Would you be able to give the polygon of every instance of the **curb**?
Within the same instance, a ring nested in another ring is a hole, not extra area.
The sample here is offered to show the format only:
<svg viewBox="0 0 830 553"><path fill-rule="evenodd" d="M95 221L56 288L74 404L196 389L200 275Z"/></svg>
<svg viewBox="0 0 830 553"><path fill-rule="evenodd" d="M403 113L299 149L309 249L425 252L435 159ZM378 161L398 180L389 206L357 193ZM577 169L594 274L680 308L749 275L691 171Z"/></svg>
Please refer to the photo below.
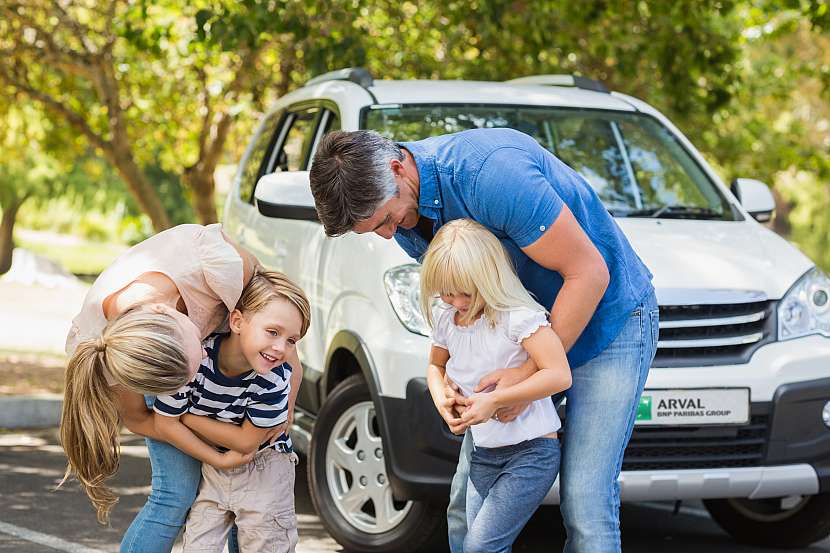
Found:
<svg viewBox="0 0 830 553"><path fill-rule="evenodd" d="M0 396L0 428L12 429L29 428L50 428L59 426L62 406L62 394L32 394L30 395Z"/></svg>

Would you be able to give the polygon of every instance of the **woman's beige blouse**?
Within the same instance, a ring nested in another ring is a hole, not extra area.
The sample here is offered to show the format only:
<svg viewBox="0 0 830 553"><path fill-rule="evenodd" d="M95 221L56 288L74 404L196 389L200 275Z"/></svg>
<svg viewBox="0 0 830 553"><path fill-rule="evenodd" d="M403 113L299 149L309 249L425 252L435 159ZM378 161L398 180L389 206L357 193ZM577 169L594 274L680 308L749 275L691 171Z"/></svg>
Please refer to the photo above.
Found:
<svg viewBox="0 0 830 553"><path fill-rule="evenodd" d="M187 315L201 331L202 338L206 337L224 322L228 312L234 308L241 294L244 283L243 261L236 249L226 241L219 224L205 226L194 224L183 224L159 233L136 245L122 254L96 280L86 295L81 311L73 320L66 342L66 353L71 356L80 342L99 337L107 323L102 305L107 297L127 286L143 273L154 272L163 273L175 283L187 309Z"/></svg>

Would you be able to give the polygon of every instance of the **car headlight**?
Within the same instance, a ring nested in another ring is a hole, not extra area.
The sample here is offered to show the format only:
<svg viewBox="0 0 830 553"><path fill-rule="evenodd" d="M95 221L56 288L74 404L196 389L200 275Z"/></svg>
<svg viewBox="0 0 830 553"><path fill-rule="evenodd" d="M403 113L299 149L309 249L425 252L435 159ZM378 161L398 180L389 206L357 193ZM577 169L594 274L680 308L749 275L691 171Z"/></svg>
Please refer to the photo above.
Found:
<svg viewBox="0 0 830 553"><path fill-rule="evenodd" d="M397 316L403 325L411 332L425 336L430 336L430 329L421 310L420 301L420 265L414 264L409 264L396 267L389 270L384 274L384 283L388 297Z"/></svg>
<svg viewBox="0 0 830 553"><path fill-rule="evenodd" d="M779 303L778 312L778 334L779 340L787 340L813 334L820 334L830 337L830 278L821 270L813 268L800 278Z"/></svg>

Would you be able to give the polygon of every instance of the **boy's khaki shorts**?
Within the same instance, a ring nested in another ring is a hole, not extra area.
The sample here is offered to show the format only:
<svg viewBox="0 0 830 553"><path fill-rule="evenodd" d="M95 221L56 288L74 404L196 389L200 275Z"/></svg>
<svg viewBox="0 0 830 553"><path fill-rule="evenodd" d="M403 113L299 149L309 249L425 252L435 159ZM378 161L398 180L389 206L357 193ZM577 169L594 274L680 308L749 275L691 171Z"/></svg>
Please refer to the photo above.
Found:
<svg viewBox="0 0 830 553"><path fill-rule="evenodd" d="M184 536L184 552L214 552L221 553L227 540L228 534L235 521L237 526L240 551L244 553L272 552L277 553L294 553L298 538L294 501L294 492L296 453L280 453L271 447L258 453L254 460L247 464L230 470L221 470L206 464L202 465L202 479L198 495L189 513Z"/></svg>

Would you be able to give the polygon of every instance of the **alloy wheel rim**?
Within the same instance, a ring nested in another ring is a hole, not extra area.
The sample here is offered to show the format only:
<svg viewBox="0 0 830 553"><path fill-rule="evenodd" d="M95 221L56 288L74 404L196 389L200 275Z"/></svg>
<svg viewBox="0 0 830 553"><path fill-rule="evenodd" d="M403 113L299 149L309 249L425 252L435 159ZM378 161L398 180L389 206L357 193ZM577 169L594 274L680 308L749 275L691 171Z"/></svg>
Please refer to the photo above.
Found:
<svg viewBox="0 0 830 553"><path fill-rule="evenodd" d="M325 457L327 482L330 494L338 511L352 526L366 533L379 534L393 529L401 523L412 507L413 501L402 502L394 499L386 472L382 441L378 431L374 405L370 400L356 404L347 409L337 421L329 437Z"/></svg>
<svg viewBox="0 0 830 553"><path fill-rule="evenodd" d="M786 497L756 500L740 499L734 498L729 500L735 509L743 516L754 521L764 523L769 523L782 521L790 518L802 510L809 501L810 496L788 496Z"/></svg>

